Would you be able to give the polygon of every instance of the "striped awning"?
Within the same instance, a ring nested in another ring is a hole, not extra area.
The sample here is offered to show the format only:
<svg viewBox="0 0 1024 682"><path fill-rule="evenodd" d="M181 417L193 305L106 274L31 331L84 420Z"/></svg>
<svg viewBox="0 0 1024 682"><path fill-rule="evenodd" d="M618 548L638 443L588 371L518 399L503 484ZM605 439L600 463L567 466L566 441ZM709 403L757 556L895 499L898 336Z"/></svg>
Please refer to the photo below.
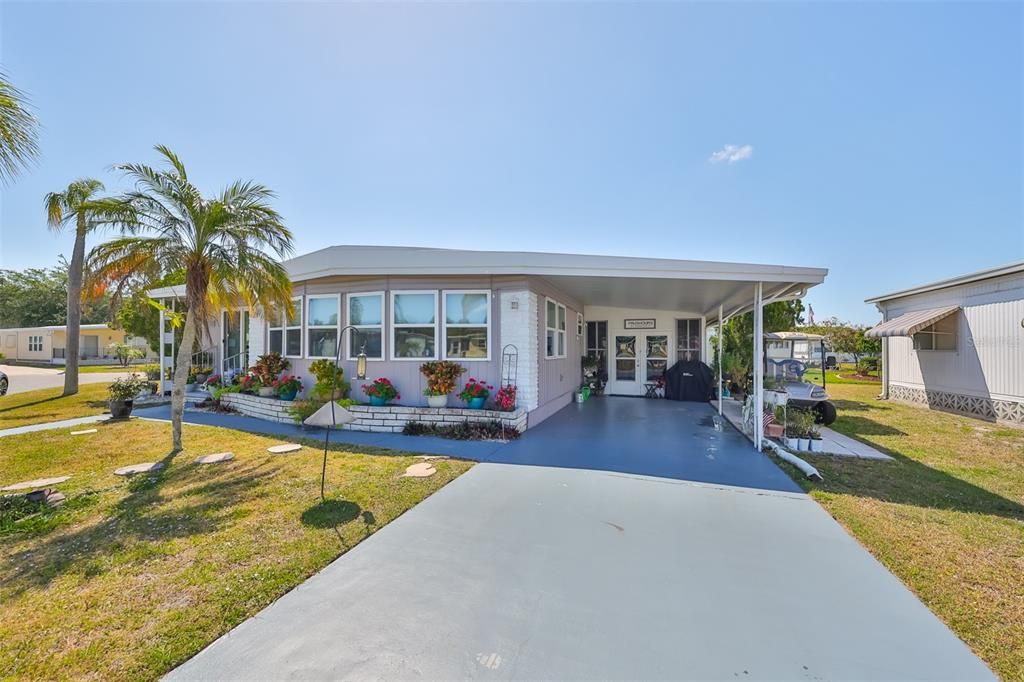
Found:
<svg viewBox="0 0 1024 682"><path fill-rule="evenodd" d="M865 332L865 336L878 338L900 336L911 336L917 332L957 312L961 308L958 306L947 307L910 312L884 322Z"/></svg>

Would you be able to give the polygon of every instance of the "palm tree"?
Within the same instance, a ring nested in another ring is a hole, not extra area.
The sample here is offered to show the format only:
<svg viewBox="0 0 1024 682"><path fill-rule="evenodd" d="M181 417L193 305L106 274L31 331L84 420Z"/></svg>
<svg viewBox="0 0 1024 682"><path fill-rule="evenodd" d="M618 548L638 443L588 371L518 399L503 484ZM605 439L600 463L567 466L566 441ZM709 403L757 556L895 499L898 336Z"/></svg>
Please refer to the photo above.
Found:
<svg viewBox="0 0 1024 682"><path fill-rule="evenodd" d="M178 348L172 390L172 447L175 452L182 450L182 423L184 408L184 392L196 337L220 307L241 302L262 313L275 306L290 306L291 283L279 260L292 252L292 235L268 201L275 195L264 186L248 181L236 181L212 198L204 198L198 188L192 184L180 159L166 146L155 147L168 167L157 169L141 164L127 164L116 167L135 181L135 189L119 197L120 213L118 220L124 235L95 247L89 259L96 280L110 282L147 271L152 277L173 272L185 272L185 312L181 342Z"/></svg>
<svg viewBox="0 0 1024 682"><path fill-rule="evenodd" d="M37 142L37 133L38 123L28 109L23 93L10 83L5 73L0 70L0 182L6 183L10 180L39 153Z"/></svg>
<svg viewBox="0 0 1024 682"><path fill-rule="evenodd" d="M86 237L88 233L110 222L116 206L110 199L96 196L105 188L100 181L92 178L82 178L70 183L65 191L48 193L44 199L48 224L53 231L60 231L73 224L75 232L75 240L68 275L66 351L65 378L63 395L68 396L78 393L78 380L81 310Z"/></svg>

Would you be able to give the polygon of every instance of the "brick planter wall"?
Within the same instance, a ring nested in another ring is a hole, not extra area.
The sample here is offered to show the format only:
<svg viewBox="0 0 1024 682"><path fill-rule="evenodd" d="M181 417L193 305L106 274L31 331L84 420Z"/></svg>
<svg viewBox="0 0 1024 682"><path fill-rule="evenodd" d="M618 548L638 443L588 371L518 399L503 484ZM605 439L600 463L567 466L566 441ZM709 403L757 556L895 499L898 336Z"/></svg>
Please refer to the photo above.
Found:
<svg viewBox="0 0 1024 682"><path fill-rule="evenodd" d="M382 432L401 432L407 422L444 423L500 421L508 427L523 432L527 425L527 411L522 407L512 412L450 408L354 405L346 408L357 417L357 421L343 427L348 430ZM287 410L291 403L277 399L238 393L230 393L222 396L221 401L244 415L282 423L297 423Z"/></svg>

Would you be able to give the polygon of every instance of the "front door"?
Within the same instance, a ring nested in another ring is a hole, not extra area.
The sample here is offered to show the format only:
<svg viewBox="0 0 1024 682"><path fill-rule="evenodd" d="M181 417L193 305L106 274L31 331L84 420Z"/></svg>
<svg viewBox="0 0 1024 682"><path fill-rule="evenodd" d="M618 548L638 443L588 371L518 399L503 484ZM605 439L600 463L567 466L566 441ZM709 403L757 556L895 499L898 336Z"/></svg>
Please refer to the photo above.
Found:
<svg viewBox="0 0 1024 682"><path fill-rule="evenodd" d="M247 335L246 331L248 315L246 311L232 310L222 312L222 373L229 374L247 369Z"/></svg>
<svg viewBox="0 0 1024 682"><path fill-rule="evenodd" d="M92 358L97 358L99 355L99 337L95 335L83 335L81 338L81 347L80 356L87 359Z"/></svg>
<svg viewBox="0 0 1024 682"><path fill-rule="evenodd" d="M608 386L609 394L644 396L647 391L646 384L654 383L666 372L668 361L668 335L661 333L619 333L614 336Z"/></svg>

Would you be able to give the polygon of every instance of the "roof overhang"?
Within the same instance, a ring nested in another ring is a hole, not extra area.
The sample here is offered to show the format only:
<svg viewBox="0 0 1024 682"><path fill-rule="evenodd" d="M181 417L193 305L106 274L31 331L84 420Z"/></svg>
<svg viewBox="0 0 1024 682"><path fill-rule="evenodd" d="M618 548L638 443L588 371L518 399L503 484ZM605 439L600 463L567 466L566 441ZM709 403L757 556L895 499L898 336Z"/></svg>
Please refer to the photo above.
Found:
<svg viewBox="0 0 1024 682"><path fill-rule="evenodd" d="M1018 261L1013 263L926 284L920 286L866 299L865 303L879 303L891 300L976 282L1003 276L1024 273L1024 261Z"/></svg>
<svg viewBox="0 0 1024 682"><path fill-rule="evenodd" d="M961 310L959 306L946 307L910 312L884 322L866 331L864 336L877 338L894 337L908 337L937 322Z"/></svg>
<svg viewBox="0 0 1024 682"><path fill-rule="evenodd" d="M501 251L478 251L409 247L363 246L334 246L286 261L284 265L294 282L337 276L539 276L585 305L597 305L692 311L716 320L720 304L725 317L752 310L755 284L762 281L764 302L802 297L809 288L824 281L828 269L777 265L592 255Z"/></svg>

